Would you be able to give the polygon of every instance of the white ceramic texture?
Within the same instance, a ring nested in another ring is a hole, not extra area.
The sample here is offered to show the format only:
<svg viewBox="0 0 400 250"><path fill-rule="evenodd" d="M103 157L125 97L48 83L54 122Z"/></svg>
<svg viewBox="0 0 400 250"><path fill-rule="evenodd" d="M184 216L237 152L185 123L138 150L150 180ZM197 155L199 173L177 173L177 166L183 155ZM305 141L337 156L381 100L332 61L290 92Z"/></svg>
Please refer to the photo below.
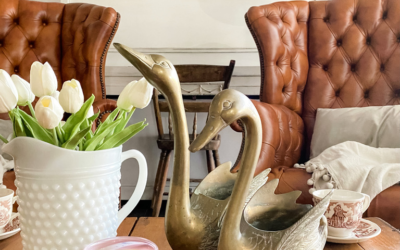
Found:
<svg viewBox="0 0 400 250"><path fill-rule="evenodd" d="M327 241L330 242L335 243L350 244L362 242L375 237L379 235L381 233L381 229L378 225L373 222L368 220L362 219L357 229L353 231L349 237L339 237L329 236L328 234Z"/></svg>
<svg viewBox="0 0 400 250"><path fill-rule="evenodd" d="M38 250L53 249L82 250L86 245L99 240L116 236L116 231L119 225L138 203L143 193L147 178L147 167L145 158L140 152L133 150L122 153L122 147L102 151L84 152L63 149L32 138L18 137L3 146L2 150L13 156L15 161L16 181L19 207L22 242L24 250ZM137 187L127 204L118 212L120 180L121 176L120 169L122 161L131 158L136 158L139 164L139 174Z"/></svg>
<svg viewBox="0 0 400 250"><path fill-rule="evenodd" d="M328 223L328 236L340 237L341 238L350 237L353 231L358 227L360 222L362 218L362 214L366 211L370 204L370 197L365 194L348 190L343 190L335 189L329 205L324 215L327 219ZM326 189L324 190L318 190L313 193L314 198L314 202L318 203L324 196L332 190Z"/></svg>

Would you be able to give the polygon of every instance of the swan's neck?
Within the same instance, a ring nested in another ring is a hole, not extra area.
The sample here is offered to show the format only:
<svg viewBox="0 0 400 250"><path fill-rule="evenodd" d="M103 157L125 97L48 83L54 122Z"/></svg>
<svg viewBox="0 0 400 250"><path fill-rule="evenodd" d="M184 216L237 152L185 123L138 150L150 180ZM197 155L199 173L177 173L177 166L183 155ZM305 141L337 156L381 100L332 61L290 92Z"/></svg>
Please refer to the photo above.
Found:
<svg viewBox="0 0 400 250"><path fill-rule="evenodd" d="M247 196L253 178L260 153L261 145L261 132L262 134L260 118L257 115L252 117L243 117L241 120L245 128L245 144L240 168L238 178L235 183L225 218L222 227L220 240L239 241L240 237L240 225L242 214Z"/></svg>
<svg viewBox="0 0 400 250"><path fill-rule="evenodd" d="M188 223L188 219L190 214L190 200L189 193L190 171L190 161L189 142L186 118L181 92L179 91L173 92L173 91L165 95L170 107L174 136L174 162L173 175L172 177L166 214L167 220L184 220L176 224L184 223Z"/></svg>

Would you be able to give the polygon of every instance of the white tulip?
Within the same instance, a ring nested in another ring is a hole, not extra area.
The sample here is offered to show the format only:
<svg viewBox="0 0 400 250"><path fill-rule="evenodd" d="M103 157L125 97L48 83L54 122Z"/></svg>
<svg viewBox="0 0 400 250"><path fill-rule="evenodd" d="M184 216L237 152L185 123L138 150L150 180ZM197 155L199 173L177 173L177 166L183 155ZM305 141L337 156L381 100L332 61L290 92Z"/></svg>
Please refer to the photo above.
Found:
<svg viewBox="0 0 400 250"><path fill-rule="evenodd" d="M52 68L48 62L47 61L44 65L37 61L31 65L30 78L30 83L31 89L34 94L39 97L47 96L51 96L57 89L57 78Z"/></svg>
<svg viewBox="0 0 400 250"><path fill-rule="evenodd" d="M59 99L59 101L64 110L69 113L75 113L79 111L82 106L84 102L84 97L82 89L80 84L78 80L72 79L72 80L64 82L63 86L60 92Z"/></svg>
<svg viewBox="0 0 400 250"><path fill-rule="evenodd" d="M133 106L130 102L129 97L130 89L131 89L133 85L137 83L137 81L132 81L126 86L120 94L118 99L117 102L117 107L124 110L129 111L131 111L133 107Z"/></svg>
<svg viewBox="0 0 400 250"><path fill-rule="evenodd" d="M59 100L60 91L59 93L59 91L55 91L51 96L57 100Z"/></svg>
<svg viewBox="0 0 400 250"><path fill-rule="evenodd" d="M0 69L0 113L6 113L10 111L16 107L18 100L18 92L11 78L7 72L3 70Z"/></svg>
<svg viewBox="0 0 400 250"><path fill-rule="evenodd" d="M18 93L18 105L22 106L26 106L28 103L32 103L34 101L35 97L30 88L30 84L19 76L14 74L14 75L11 76L12 81L13 81Z"/></svg>
<svg viewBox="0 0 400 250"><path fill-rule="evenodd" d="M60 104L59 103L56 99L50 96L44 96L39 99L39 100L36 105L35 108L36 117L40 125L44 128L49 129L53 129L58 126L63 117L64 111Z"/></svg>
<svg viewBox="0 0 400 250"><path fill-rule="evenodd" d="M93 116L94 115L94 111L93 106L91 106L88 111L86 118L89 118Z"/></svg>
<svg viewBox="0 0 400 250"><path fill-rule="evenodd" d="M121 93L119 97L117 102L117 106L122 109L129 111L131 111L133 107L142 109L148 106L151 100L153 92L154 87L148 83L146 79L144 77L138 81L133 81L127 85Z"/></svg>

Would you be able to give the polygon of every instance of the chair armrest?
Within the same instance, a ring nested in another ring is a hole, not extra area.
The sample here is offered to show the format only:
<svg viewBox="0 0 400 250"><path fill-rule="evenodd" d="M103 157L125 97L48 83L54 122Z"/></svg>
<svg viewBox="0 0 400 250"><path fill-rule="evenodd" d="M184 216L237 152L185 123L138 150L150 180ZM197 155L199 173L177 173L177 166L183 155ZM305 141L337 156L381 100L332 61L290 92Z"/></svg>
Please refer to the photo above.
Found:
<svg viewBox="0 0 400 250"><path fill-rule="evenodd" d="M95 114L99 112L100 112L98 119L96 121L96 128L100 123L101 120L102 122L107 118L110 113L114 111L117 107L117 103L115 100L107 99L103 99L99 101L95 101L93 104L93 109Z"/></svg>
<svg viewBox="0 0 400 250"><path fill-rule="evenodd" d="M260 116L262 125L262 144L261 151L256 171L256 175L266 169L281 166L288 166L290 167L300 159L303 144L304 140L303 136L304 126L303 121L299 115L293 111L282 105L274 105L252 100ZM240 160L244 143L243 139L242 147L237 161L232 171L237 171L240 166Z"/></svg>

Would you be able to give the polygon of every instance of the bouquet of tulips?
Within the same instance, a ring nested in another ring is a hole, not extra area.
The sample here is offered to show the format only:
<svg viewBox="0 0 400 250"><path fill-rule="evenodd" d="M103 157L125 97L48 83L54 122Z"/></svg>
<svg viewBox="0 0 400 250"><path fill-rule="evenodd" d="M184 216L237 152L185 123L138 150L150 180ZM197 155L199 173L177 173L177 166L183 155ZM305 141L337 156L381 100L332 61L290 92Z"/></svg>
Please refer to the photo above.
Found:
<svg viewBox="0 0 400 250"><path fill-rule="evenodd" d="M117 101L117 107L95 131L92 130L93 124L100 113L94 114L92 105L95 98L93 94L85 103L83 92L79 81L73 79L64 83L60 92L57 91L57 78L49 63L34 62L31 67L30 76L30 84L16 74L11 76L5 71L0 69L0 113L8 113L13 124L14 137L25 136L35 138L60 147L73 150L88 151L102 150L120 146L148 125L145 120L127 127L126 126L136 108L144 108L149 104L154 89L144 78L130 83L125 87ZM31 115L20 109L17 105L29 107ZM70 118L63 122L64 112L71 113ZM33 109L32 104L36 95L39 99ZM5 143L9 143L7 139L0 135L0 139Z"/></svg>

